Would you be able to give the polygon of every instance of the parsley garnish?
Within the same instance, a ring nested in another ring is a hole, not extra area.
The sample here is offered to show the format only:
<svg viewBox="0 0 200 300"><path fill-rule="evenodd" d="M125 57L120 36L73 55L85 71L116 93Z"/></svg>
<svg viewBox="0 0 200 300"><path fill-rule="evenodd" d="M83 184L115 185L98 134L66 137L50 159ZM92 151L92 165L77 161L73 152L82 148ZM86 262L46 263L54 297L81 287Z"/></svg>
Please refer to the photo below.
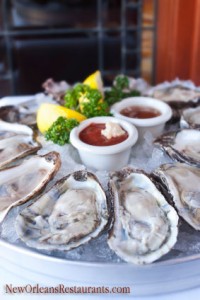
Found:
<svg viewBox="0 0 200 300"><path fill-rule="evenodd" d="M114 83L110 90L106 91L105 94L105 100L110 106L115 103L125 98L137 96L140 96L140 92L136 90L130 90L129 85L129 80L127 76L123 75L120 75L115 78Z"/></svg>
<svg viewBox="0 0 200 300"><path fill-rule="evenodd" d="M88 85L82 84L78 84L72 89L67 91L67 92L64 99L65 99L65 106L70 109L73 109L81 113L87 117L88 118L94 117L97 116L106 116L110 115L109 110L108 104L104 101L102 99L102 95L100 91L99 90L90 88Z"/></svg>
<svg viewBox="0 0 200 300"><path fill-rule="evenodd" d="M61 146L69 142L70 133L73 128L79 125L79 123L76 119L70 118L72 119L68 119L64 117L59 117L51 126L46 133L44 137L48 140L54 141L53 142L60 145Z"/></svg>

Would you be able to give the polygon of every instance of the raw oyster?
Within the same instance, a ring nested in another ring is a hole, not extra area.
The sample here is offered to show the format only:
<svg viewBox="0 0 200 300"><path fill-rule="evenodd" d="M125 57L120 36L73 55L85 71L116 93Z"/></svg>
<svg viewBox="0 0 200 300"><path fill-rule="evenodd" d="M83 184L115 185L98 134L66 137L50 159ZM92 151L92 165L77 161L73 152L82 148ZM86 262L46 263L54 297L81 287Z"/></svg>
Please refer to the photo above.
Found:
<svg viewBox="0 0 200 300"><path fill-rule="evenodd" d="M68 250L77 247L82 244L87 242L92 238L97 237L105 228L107 224L109 216L107 201L106 196L96 177L91 173L84 171L77 171L61 179L47 192L40 197L32 204L23 210L18 216L16 220L16 231L19 236L28 246L40 249L45 249L52 250L56 249L61 250Z"/></svg>
<svg viewBox="0 0 200 300"><path fill-rule="evenodd" d="M17 109L18 109L19 117L19 123L31 126L36 125L36 113L39 105L38 104L36 98L38 97L36 97L31 100L31 101L29 100L25 102L18 104Z"/></svg>
<svg viewBox="0 0 200 300"><path fill-rule="evenodd" d="M154 144L162 148L171 158L181 162L185 162L191 165L197 166L200 167L200 130L194 129L184 129L177 131L173 132L169 132L161 136L154 141Z"/></svg>
<svg viewBox="0 0 200 300"><path fill-rule="evenodd" d="M180 124L181 128L200 128L200 106L193 108L188 108L183 110L181 116Z"/></svg>
<svg viewBox="0 0 200 300"><path fill-rule="evenodd" d="M20 105L18 106L14 106L8 105L10 106L4 106L0 107L0 119L7 122L12 123L18 123L27 125L32 126L32 125L36 125L36 110L35 112L29 111L29 107L28 109L24 104L24 106Z"/></svg>
<svg viewBox="0 0 200 300"><path fill-rule="evenodd" d="M110 187L114 202L114 223L108 240L108 244L113 251L125 261L137 264L141 264L150 263L158 259L169 251L173 246L176 243L178 231L178 215L172 206L168 204L164 197L155 185L152 179L142 171L129 168L125 168L122 171L116 172L111 176Z"/></svg>
<svg viewBox="0 0 200 300"><path fill-rule="evenodd" d="M51 152L43 156L33 156L30 158L23 161L17 165L0 171L0 222L2 222L9 210L13 207L21 204L25 202L38 193L51 179L60 167L60 155L56 152Z"/></svg>
<svg viewBox="0 0 200 300"><path fill-rule="evenodd" d="M174 164L167 164L163 165L154 172L160 182L165 184L167 192L170 194L174 205L177 210L179 215L195 229L200 230L200 172L200 168L193 167L183 163L176 163Z"/></svg>
<svg viewBox="0 0 200 300"><path fill-rule="evenodd" d="M8 123L0 120L0 168L4 167L4 166L18 158L23 157L40 149L40 145L33 139L33 133L32 129L27 126L15 123Z"/></svg>
<svg viewBox="0 0 200 300"><path fill-rule="evenodd" d="M22 96L4 97L0 102L0 119L7 122L12 123L18 123L27 125L31 126L36 125L36 114L40 101L40 94L38 94L34 96ZM46 101L46 98L42 100Z"/></svg>
<svg viewBox="0 0 200 300"><path fill-rule="evenodd" d="M0 119L4 121L12 123L16 123L19 122L19 111L17 107L10 105L6 106L0 107Z"/></svg>
<svg viewBox="0 0 200 300"><path fill-rule="evenodd" d="M45 93L57 101L59 104L64 105L64 95L65 95L67 90L71 87L66 81L55 82L52 78L48 78L42 85L45 91Z"/></svg>
<svg viewBox="0 0 200 300"><path fill-rule="evenodd" d="M151 96L155 98L166 102L174 108L179 109L200 103L200 90L198 89L193 88L189 88L176 84L178 85L171 85L169 84L166 88L160 87L159 89L159 86L151 89L153 90L149 92Z"/></svg>
<svg viewBox="0 0 200 300"><path fill-rule="evenodd" d="M185 81L175 80L171 82L165 82L158 85L150 89L147 93L147 95L163 101L167 103L172 107L173 111L173 115L171 121L170 119L170 123L175 123L180 121L181 114L181 110L185 108L198 106L200 103L200 88L197 88L192 82L188 81Z"/></svg>

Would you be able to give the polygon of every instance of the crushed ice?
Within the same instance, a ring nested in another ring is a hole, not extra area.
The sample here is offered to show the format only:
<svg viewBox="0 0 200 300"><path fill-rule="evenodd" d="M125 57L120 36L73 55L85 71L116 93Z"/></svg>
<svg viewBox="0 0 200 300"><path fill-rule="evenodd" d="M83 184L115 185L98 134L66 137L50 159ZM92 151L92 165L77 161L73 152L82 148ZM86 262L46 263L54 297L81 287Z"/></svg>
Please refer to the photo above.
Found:
<svg viewBox="0 0 200 300"><path fill-rule="evenodd" d="M67 252L61 251L45 251L32 249L32 251L43 253L43 254L65 259L78 261L97 262L111 262L115 263L123 261L108 247L106 240L107 239L107 232L86 244ZM144 142L133 147L129 163L131 167L143 169L145 171L149 173L162 164L171 162L171 159L159 149L153 146L153 138L149 132L144 137ZM78 153L71 145L59 146L47 141L41 136L38 141L42 144L43 148L38 151L38 154L43 155L51 151L56 151L60 153L62 164L60 169L52 181L47 185L46 190L50 188L56 181L74 171L85 169L85 167L81 162ZM173 249L166 255L159 260L162 261L186 256L196 254L200 252L200 234L191 228L184 222L181 226L178 239L178 241ZM15 218L20 211L25 207L30 204L30 201L23 205L15 208L10 211L2 225L0 227L0 231L1 237L5 240L23 247L28 248L24 244L18 237L14 229ZM107 184L109 176L108 172L104 171L96 171L95 173L105 190L107 189Z"/></svg>

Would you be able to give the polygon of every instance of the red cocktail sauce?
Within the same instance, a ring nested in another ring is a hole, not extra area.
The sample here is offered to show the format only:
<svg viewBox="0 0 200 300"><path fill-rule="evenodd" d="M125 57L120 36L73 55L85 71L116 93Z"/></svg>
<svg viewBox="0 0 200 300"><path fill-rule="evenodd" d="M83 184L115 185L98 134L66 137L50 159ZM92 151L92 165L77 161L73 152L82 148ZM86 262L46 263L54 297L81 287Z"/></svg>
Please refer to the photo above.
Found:
<svg viewBox="0 0 200 300"><path fill-rule="evenodd" d="M103 135L101 134L101 130L104 130L105 128L105 124L101 123L91 123L91 124L81 131L79 135L80 140L85 143L90 145L97 146L109 146L121 143L122 142L128 138L128 133L126 132L122 135L117 137L113 137L109 139L108 139Z"/></svg>
<svg viewBox="0 0 200 300"><path fill-rule="evenodd" d="M121 110L120 113L125 116L131 118L145 119L149 118L153 118L161 115L161 112L158 110L151 107L145 106L131 106Z"/></svg>

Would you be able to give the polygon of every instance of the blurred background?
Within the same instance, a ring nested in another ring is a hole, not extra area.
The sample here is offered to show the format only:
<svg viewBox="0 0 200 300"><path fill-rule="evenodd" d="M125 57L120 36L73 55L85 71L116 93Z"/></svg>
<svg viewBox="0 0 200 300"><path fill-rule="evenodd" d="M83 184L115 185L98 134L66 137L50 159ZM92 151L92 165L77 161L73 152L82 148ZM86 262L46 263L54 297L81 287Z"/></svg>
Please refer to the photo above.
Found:
<svg viewBox="0 0 200 300"><path fill-rule="evenodd" d="M48 78L52 78L57 81L64 80L70 83L84 80L88 75L98 69L101 71L105 84L109 85L115 76L121 73L135 77L141 77L153 84L178 77L182 79L193 79L195 83L200 84L200 61L198 57L198 44L200 40L200 0L79 0L0 0L0 11L1 15L0 22L0 96L15 94L31 94L41 91L41 85Z"/></svg>

